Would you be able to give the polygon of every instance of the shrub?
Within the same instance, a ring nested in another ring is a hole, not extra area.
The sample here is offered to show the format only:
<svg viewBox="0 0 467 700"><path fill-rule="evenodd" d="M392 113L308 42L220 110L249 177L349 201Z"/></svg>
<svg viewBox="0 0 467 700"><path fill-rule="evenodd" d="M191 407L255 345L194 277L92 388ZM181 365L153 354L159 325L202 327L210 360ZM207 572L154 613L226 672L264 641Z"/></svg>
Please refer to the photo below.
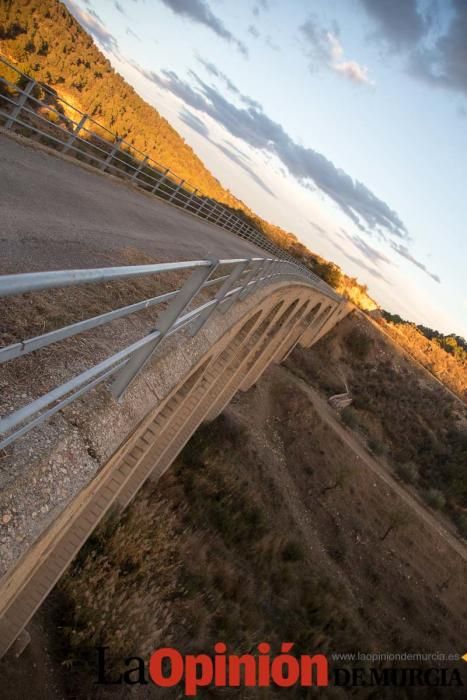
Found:
<svg viewBox="0 0 467 700"><path fill-rule="evenodd" d="M291 562L302 561L304 558L304 554L302 546L298 542L293 540L289 540L283 548L282 553L282 560Z"/></svg>
<svg viewBox="0 0 467 700"><path fill-rule="evenodd" d="M413 462L409 461L409 462L398 464L396 468L396 473L404 482L408 483L413 484L417 482L419 477L418 469L417 465Z"/></svg>
<svg viewBox="0 0 467 700"><path fill-rule="evenodd" d="M429 506L435 509L439 510L443 509L446 503L446 500L443 494L439 490L431 488L423 492L424 499Z"/></svg>
<svg viewBox="0 0 467 700"><path fill-rule="evenodd" d="M342 542L337 542L328 550L329 554L332 558L332 559L338 563L342 562L346 559L347 548L346 544L344 540L340 541Z"/></svg>
<svg viewBox="0 0 467 700"><path fill-rule="evenodd" d="M365 360L373 344L373 342L367 335L357 328L355 328L346 336L346 345L353 356L360 360Z"/></svg>
<svg viewBox="0 0 467 700"><path fill-rule="evenodd" d="M385 445L381 442L378 440L374 438L370 438L368 441L368 447L370 451L374 454L379 456L383 455L386 451Z"/></svg>
<svg viewBox="0 0 467 700"><path fill-rule="evenodd" d="M46 118L49 121L55 124L59 124L61 122L61 118L59 114L53 110L44 108L41 111L42 116Z"/></svg>
<svg viewBox="0 0 467 700"><path fill-rule="evenodd" d="M356 428L358 424L358 418L355 410L351 406L347 406L347 407L343 409L341 413L341 417L343 421L348 427L352 428Z"/></svg>
<svg viewBox="0 0 467 700"><path fill-rule="evenodd" d="M453 518L459 533L464 539L467 539L467 516L461 513L456 513Z"/></svg>

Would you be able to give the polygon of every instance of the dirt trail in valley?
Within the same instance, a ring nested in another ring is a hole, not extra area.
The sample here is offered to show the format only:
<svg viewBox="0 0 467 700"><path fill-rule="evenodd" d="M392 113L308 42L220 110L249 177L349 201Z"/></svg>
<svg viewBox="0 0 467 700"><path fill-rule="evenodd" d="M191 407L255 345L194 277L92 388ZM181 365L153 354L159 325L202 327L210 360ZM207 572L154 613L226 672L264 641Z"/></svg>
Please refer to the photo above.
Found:
<svg viewBox="0 0 467 700"><path fill-rule="evenodd" d="M322 418L334 431L369 468L392 489L396 492L398 496L424 520L441 537L461 556L463 560L467 562L467 548L454 535L449 532L429 510L391 476L389 466L385 466L371 455L365 447L339 420L335 412L323 398L309 385L290 371L283 367L291 381L305 393Z"/></svg>
<svg viewBox="0 0 467 700"><path fill-rule="evenodd" d="M332 559L327 556L325 547L317 531L313 526L313 517L307 505L303 502L302 495L288 468L284 453L284 446L280 437L273 424L274 420L274 411L270 394L270 385L263 382L256 387L256 391L260 394L259 400L255 402L255 423L252 422L250 413L245 411L244 405L236 410L235 403L224 410L234 416L239 423L243 425L248 432L250 440L254 441L263 459L268 462L271 476L275 482L278 490L284 497L288 508L303 538L303 542L308 550L308 557L312 562L318 556L324 567L328 576L339 579L351 597L354 597L352 589L340 568Z"/></svg>

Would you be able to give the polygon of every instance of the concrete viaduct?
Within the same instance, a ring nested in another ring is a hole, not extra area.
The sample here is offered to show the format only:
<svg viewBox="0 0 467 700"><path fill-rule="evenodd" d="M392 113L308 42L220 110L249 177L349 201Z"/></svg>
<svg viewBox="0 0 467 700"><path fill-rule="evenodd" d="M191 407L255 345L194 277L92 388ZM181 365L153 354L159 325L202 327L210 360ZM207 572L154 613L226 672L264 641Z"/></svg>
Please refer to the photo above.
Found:
<svg viewBox="0 0 467 700"><path fill-rule="evenodd" d="M238 391L247 391L271 364L282 362L296 346L311 347L350 311L352 306L322 286L293 273L277 277L267 273L222 314L217 307L195 335L188 322L153 355L120 401L116 401L104 383L58 413L53 429L47 421L7 447L3 466L14 475L3 482L0 497L0 517L15 502L14 514L0 521L2 540L2 568L0 582L0 657L6 653L103 517L111 511L123 511L147 479L157 482L202 422L213 420ZM192 259L201 255L246 257L263 256L265 251L208 221L204 221L107 174L94 172L43 148L0 133L0 174L3 184L3 253L0 274L13 274L54 269L96 266L103 255L129 246L162 260ZM41 509L41 484L48 478L48 498ZM76 469L79 477L67 478Z"/></svg>

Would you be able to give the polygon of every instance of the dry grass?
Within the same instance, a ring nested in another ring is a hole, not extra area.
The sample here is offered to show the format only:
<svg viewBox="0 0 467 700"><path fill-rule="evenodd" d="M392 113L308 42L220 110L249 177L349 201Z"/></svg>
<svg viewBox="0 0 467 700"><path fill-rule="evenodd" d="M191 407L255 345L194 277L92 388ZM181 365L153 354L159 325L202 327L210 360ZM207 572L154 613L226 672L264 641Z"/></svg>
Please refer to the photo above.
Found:
<svg viewBox="0 0 467 700"><path fill-rule="evenodd" d="M208 652L219 639L227 640L230 649L240 652L252 648L265 638L278 649L282 639L294 639L296 654L312 648L330 650L334 644L343 645L349 633L354 640L358 638L351 611L346 609L338 586L313 568L300 541L300 535L272 482L265 482L266 465L262 463L258 472L253 469L255 457L248 434L235 420L222 416L213 425L199 430L153 494L147 488L134 502L120 524L100 531L88 544L60 586L68 602L68 622L64 630L70 656L93 659L93 646L102 642L109 644L116 657L134 652L145 656L158 644L173 644L185 653ZM226 697L236 697L236 691L227 692ZM291 690L287 697L300 697Z"/></svg>
<svg viewBox="0 0 467 700"><path fill-rule="evenodd" d="M467 401L467 363L446 352L435 340L429 340L414 326L410 324L395 324L379 318L378 323L398 344L464 401Z"/></svg>
<svg viewBox="0 0 467 700"><path fill-rule="evenodd" d="M370 450L377 456L386 456L395 472L404 482L411 484L430 505L450 516L456 524L460 535L467 537L467 478L465 472L467 456L467 410L443 386L430 377L389 339L363 317L352 315L318 343L313 352L298 349L287 364L295 372L307 381L319 387L327 396L343 390L343 376L347 379L354 403L342 412L342 420L365 439ZM440 348L439 353L447 360L456 361ZM437 498L428 496L433 490L441 493Z"/></svg>
<svg viewBox="0 0 467 700"><path fill-rule="evenodd" d="M175 646L183 652L208 652L216 641L225 640L232 651L247 651L266 638L276 648L283 639L293 639L296 651L408 650L454 648L461 641L461 624L466 614L462 604L463 569L461 560L440 554L440 540L382 488L375 489L372 479L348 448L335 436L283 370L277 369L211 425L201 428L154 490L144 488L119 523L112 522L91 540L60 585L63 598L61 653L80 660L70 679L74 688L85 682L94 667L94 644L108 644L117 658L134 653L145 655L159 645ZM301 697L292 688L286 692L270 691L269 697ZM438 611L436 628L426 616L426 609ZM378 698L392 698L391 693L379 688ZM238 697L237 691L225 691L221 697ZM372 697L363 690L360 697Z"/></svg>

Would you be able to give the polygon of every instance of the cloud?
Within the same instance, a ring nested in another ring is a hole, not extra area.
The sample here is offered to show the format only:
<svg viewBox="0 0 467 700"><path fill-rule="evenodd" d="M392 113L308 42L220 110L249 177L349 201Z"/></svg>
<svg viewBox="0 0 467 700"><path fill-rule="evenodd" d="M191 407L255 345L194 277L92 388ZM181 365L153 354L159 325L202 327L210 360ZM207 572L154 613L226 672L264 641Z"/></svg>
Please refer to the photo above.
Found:
<svg viewBox="0 0 467 700"><path fill-rule="evenodd" d="M205 123L194 114L190 111L183 107L179 114L180 119L187 125L202 136L210 141L210 133L208 128Z"/></svg>
<svg viewBox="0 0 467 700"><path fill-rule="evenodd" d="M329 238L329 232L325 230L325 229L314 222L310 220L306 221L313 226L320 235Z"/></svg>
<svg viewBox="0 0 467 700"><path fill-rule="evenodd" d="M249 156L239 149L233 144L229 142L225 141L224 143L231 149L233 149L243 159L251 162L251 158Z"/></svg>
<svg viewBox="0 0 467 700"><path fill-rule="evenodd" d="M347 78L353 82L361 84L372 84L368 77L368 69L354 61L343 61L333 66L333 70Z"/></svg>
<svg viewBox="0 0 467 700"><path fill-rule="evenodd" d="M75 0L64 0L67 7L83 28L107 51L114 53L118 53L118 43L114 36L108 31L97 14L92 10L87 11L79 7Z"/></svg>
<svg viewBox="0 0 467 700"><path fill-rule="evenodd" d="M253 25L249 25L248 29L248 33L256 39L259 38L260 34L259 30Z"/></svg>
<svg viewBox="0 0 467 700"><path fill-rule="evenodd" d="M235 45L244 56L248 56L248 51L244 43L239 40L227 29L219 18L213 13L205 0L160 0L175 13L196 23L201 24L207 27L220 37Z"/></svg>
<svg viewBox="0 0 467 700"><path fill-rule="evenodd" d="M422 46L415 49L409 60L409 70L412 75L435 87L461 92L463 95L467 95L467 2L463 0L452 0L452 5L454 12L446 32L439 36L433 46Z"/></svg>
<svg viewBox="0 0 467 700"><path fill-rule="evenodd" d="M417 267L423 271L434 280L440 284L440 280L439 276L429 271L424 264L414 258L413 256L405 245L396 243L395 241L391 241L390 244L394 251L409 261Z"/></svg>
<svg viewBox="0 0 467 700"><path fill-rule="evenodd" d="M261 110L262 108L259 102L241 93L240 91L224 72L219 69L211 62L205 60L200 55L196 55L197 60L205 69L210 75L222 81L228 89L228 90L234 94L247 106L254 109ZM192 74L196 77L196 74Z"/></svg>
<svg viewBox="0 0 467 700"><path fill-rule="evenodd" d="M276 198L274 193L263 181L252 168L245 163L245 160L250 160L247 156L240 151L232 144L223 145L217 142L211 138L209 130L205 123L189 110L183 107L179 114L180 119L187 125L206 139L215 146L226 156L240 167L266 192L273 197Z"/></svg>
<svg viewBox="0 0 467 700"><path fill-rule="evenodd" d="M270 5L268 0L258 0L257 4L254 6L252 11L255 16L258 17L261 12L270 9Z"/></svg>
<svg viewBox="0 0 467 700"><path fill-rule="evenodd" d="M333 246L339 250L345 257L356 265L370 274L374 277L387 283L389 282L384 276L381 272L374 267L369 265L362 260L351 254L335 241L333 241Z"/></svg>
<svg viewBox="0 0 467 700"><path fill-rule="evenodd" d="M227 88L233 93L239 95L240 92L233 82L228 78L228 76L219 69L213 63L206 60L198 54L196 56L197 61L201 64L210 75L223 81Z"/></svg>
<svg viewBox="0 0 467 700"><path fill-rule="evenodd" d="M375 22L377 29L373 36L383 37L394 50L399 50L413 46L419 42L427 32L431 24L431 18L420 13L416 0L360 0L368 15Z"/></svg>
<svg viewBox="0 0 467 700"><path fill-rule="evenodd" d="M351 241L363 254L368 260L377 265L381 262L391 265L395 263L380 251L370 245L364 240L357 235L352 235L342 228L336 233L342 238ZM423 263L415 259L406 246L394 241L389 241L391 248L399 255L403 257L410 262L423 271L435 281L440 283L440 278L435 274L430 272ZM351 257L346 253L347 257ZM357 260L352 258L354 262Z"/></svg>
<svg viewBox="0 0 467 700"><path fill-rule="evenodd" d="M266 38L266 45L270 48L275 51L280 51L280 46L274 42L270 36L271 35L267 35Z"/></svg>
<svg viewBox="0 0 467 700"><path fill-rule="evenodd" d="M310 58L317 63L324 63L334 58L332 54L333 50L333 45L330 37L335 37L339 32L338 26L334 23L332 32L321 28L314 17L309 17L304 24L299 27L301 34L307 42L306 50Z"/></svg>
<svg viewBox="0 0 467 700"><path fill-rule="evenodd" d="M398 215L382 200L375 195L362 183L354 180L346 173L337 167L323 155L312 149L296 143L286 132L283 127L265 114L261 108L234 105L213 87L207 84L193 72L190 74L195 83L195 88L172 71L163 71L161 75L148 71L142 71L149 79L178 97L187 105L209 116L225 127L231 135L244 141L251 146L277 156L293 177L303 185L313 183L342 209L341 210L366 232L372 230L382 234L404 240L409 238L407 230Z"/></svg>
<svg viewBox="0 0 467 700"><path fill-rule="evenodd" d="M180 98L184 103L209 116L226 128L231 135L242 140L251 146L277 156L295 179L306 186L311 181L323 192L330 197L361 231L367 234L373 231L379 232L395 252L423 271L439 284L440 278L414 257L402 241L409 239L407 230L400 218L386 203L375 195L362 183L354 180L321 154L294 142L281 125L269 118L261 109L237 107L230 102L213 87L208 85L192 71L191 76L196 84L196 88L180 78L172 71L163 71L161 76L153 71L147 71L133 64L146 78ZM185 123L210 141L229 158L241 167L262 187L271 195L276 196L244 161L247 157L231 144L227 147L212 140L204 121L185 108L179 115ZM373 265L369 265L340 246L335 244L347 258L377 278L388 281L374 266L380 263L394 264L389 258L357 235L351 235L341 228L343 236L352 242ZM230 83L230 90L245 100L246 96L242 95L236 86L215 65L199 59L210 74ZM314 223L309 222L322 233L327 233ZM238 157L231 149L237 150Z"/></svg>
<svg viewBox="0 0 467 700"><path fill-rule="evenodd" d="M304 49L306 54L312 61L311 70L324 66L354 83L364 85L371 85L372 83L369 78L368 73L368 68L353 60L349 61L344 59L344 51L338 37L339 29L335 23L332 30L333 31L322 28L313 17L309 17L303 25L299 28L302 36L306 43Z"/></svg>
<svg viewBox="0 0 467 700"><path fill-rule="evenodd" d="M254 171L254 170L245 163L242 158L225 146L216 142L213 142L221 152L245 171L260 187L270 195L275 198L277 197L274 193Z"/></svg>
<svg viewBox="0 0 467 700"><path fill-rule="evenodd" d="M129 36L131 36L140 42L142 41L140 37L129 27L127 27L126 30L126 34Z"/></svg>
<svg viewBox="0 0 467 700"><path fill-rule="evenodd" d="M407 70L411 76L423 81L430 86L458 92L467 96L467 0L454 0L440 4L432 3L425 5L429 10L423 14L420 9L423 5L414 0L359 0L376 26L375 36L383 39L393 51L405 52L407 56Z"/></svg>
<svg viewBox="0 0 467 700"><path fill-rule="evenodd" d="M370 245L358 235L351 235L343 229L341 230L345 237L353 243L368 260L375 264L379 264L381 262L388 264L393 265L392 261L380 251Z"/></svg>

